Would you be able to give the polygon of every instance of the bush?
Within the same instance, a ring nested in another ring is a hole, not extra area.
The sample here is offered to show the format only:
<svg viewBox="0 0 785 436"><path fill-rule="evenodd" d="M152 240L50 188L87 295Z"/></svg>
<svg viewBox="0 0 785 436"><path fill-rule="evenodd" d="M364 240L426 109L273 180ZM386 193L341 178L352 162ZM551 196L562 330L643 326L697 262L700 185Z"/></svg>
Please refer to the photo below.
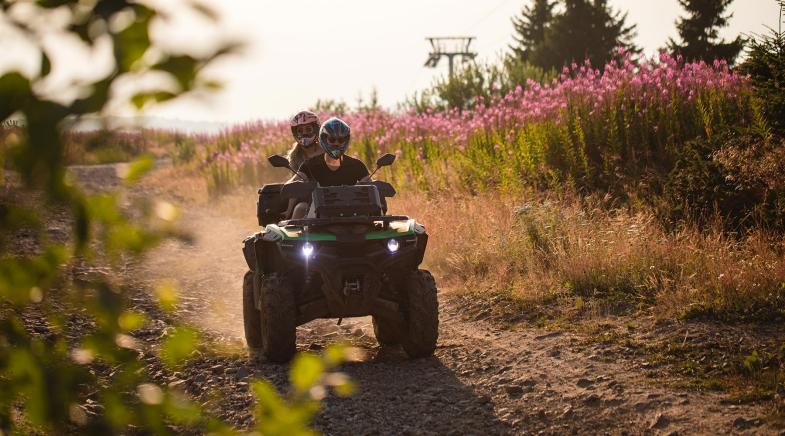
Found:
<svg viewBox="0 0 785 436"><path fill-rule="evenodd" d="M785 173L781 163L785 161L785 141L774 137L762 137L756 134L732 132L712 139L701 139L688 142L680 150L674 168L664 180L664 202L655 203L661 215L669 221L692 220L704 223L719 215L728 230L746 231L761 226L772 230L785 231Z"/></svg>
<svg viewBox="0 0 785 436"><path fill-rule="evenodd" d="M772 31L770 35L757 38L750 40L746 61L739 67L742 72L749 75L754 88L755 101L772 132L779 135L785 135L785 32Z"/></svg>

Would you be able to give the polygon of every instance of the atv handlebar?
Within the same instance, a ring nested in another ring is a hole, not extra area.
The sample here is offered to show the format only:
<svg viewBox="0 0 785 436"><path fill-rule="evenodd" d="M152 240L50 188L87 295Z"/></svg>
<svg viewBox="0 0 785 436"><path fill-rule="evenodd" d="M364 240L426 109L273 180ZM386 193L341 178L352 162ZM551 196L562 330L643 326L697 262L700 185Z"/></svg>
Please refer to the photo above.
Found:
<svg viewBox="0 0 785 436"><path fill-rule="evenodd" d="M389 216L360 216L342 217L320 218L312 218L296 219L281 221L278 225L282 227L285 226L321 226L335 224L366 224L376 222L382 222L387 223L395 221L405 221L410 219L410 217L399 215L391 215Z"/></svg>

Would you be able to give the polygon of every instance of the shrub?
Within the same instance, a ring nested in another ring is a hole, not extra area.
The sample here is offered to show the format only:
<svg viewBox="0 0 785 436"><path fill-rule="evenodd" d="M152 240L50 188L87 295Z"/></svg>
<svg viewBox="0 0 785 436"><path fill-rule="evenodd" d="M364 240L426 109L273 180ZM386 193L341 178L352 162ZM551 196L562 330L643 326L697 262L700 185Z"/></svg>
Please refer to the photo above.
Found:
<svg viewBox="0 0 785 436"><path fill-rule="evenodd" d="M780 135L785 135L785 32L772 30L769 36L763 36L750 40L746 60L740 67L740 71L749 75L750 80L754 87L755 102L773 132Z"/></svg>
<svg viewBox="0 0 785 436"><path fill-rule="evenodd" d="M760 227L781 231L785 229L785 141L774 137L763 137L750 133L731 132L711 139L701 139L688 142L680 149L674 168L664 180L664 202L654 203L666 219L672 222L686 219L698 222L707 222L718 216L722 218L727 230L749 230Z"/></svg>

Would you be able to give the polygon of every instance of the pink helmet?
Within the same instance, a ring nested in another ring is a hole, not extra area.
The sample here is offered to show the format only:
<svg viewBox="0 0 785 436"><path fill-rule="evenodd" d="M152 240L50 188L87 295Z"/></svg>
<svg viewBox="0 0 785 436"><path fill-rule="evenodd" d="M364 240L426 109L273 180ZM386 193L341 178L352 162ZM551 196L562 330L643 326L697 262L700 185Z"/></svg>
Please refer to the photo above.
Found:
<svg viewBox="0 0 785 436"><path fill-rule="evenodd" d="M302 146L309 147L317 143L317 140L320 126L318 118L315 113L308 111L301 111L292 118L290 124L292 133L296 141Z"/></svg>

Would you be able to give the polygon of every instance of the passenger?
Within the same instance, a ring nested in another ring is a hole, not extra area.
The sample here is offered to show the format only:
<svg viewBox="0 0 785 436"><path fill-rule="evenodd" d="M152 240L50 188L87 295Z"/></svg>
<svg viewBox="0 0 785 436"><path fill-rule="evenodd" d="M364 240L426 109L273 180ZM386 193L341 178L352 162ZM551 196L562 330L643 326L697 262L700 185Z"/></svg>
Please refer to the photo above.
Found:
<svg viewBox="0 0 785 436"><path fill-rule="evenodd" d="M292 134L296 142L289 151L287 157L293 169L298 169L306 160L324 153L323 149L318 146L318 138L320 126L318 117L315 113L308 111L301 111L292 118L290 123ZM292 179L297 178L294 175Z"/></svg>
<svg viewBox="0 0 785 436"><path fill-rule="evenodd" d="M287 155L291 168L296 169L300 167L305 161L313 157L319 156L324 153L323 149L318 145L318 137L320 125L318 117L315 113L308 111L301 111L294 116L290 122L292 134L296 142L292 146ZM295 204L295 200L291 199L287 207L286 217L291 216L294 210L297 208L308 210L308 203ZM293 176L287 181L289 182L303 179L298 176Z"/></svg>
<svg viewBox="0 0 785 436"><path fill-rule="evenodd" d="M370 180L369 172L365 164L361 161L345 154L350 141L350 128L345 122L337 118L333 117L324 122L319 131L319 142L324 152L323 156L318 156L308 159L299 167L298 172L304 175L308 180L317 182L322 186L330 186L353 185L358 182ZM307 212L307 207L301 207L302 203L299 203L292 214L292 219L303 218Z"/></svg>

